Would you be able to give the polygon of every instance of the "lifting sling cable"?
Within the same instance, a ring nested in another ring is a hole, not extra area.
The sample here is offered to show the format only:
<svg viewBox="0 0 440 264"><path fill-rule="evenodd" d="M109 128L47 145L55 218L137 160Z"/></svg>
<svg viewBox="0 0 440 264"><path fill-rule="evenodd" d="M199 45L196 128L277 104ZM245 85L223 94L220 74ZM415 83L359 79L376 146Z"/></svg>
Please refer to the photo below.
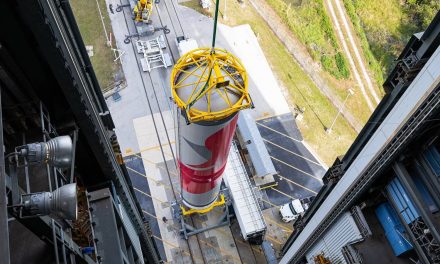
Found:
<svg viewBox="0 0 440 264"><path fill-rule="evenodd" d="M215 47L216 38L217 28L218 15L219 9L219 0L216 0L215 16L214 19L214 26L212 40L212 44L211 49L212 47L211 53L215 53L214 47ZM227 0L223 0L225 1Z"/></svg>
<svg viewBox="0 0 440 264"><path fill-rule="evenodd" d="M188 113L190 109L202 96L207 88L208 88L210 80L212 73L212 65L208 65L209 68L210 66L208 78L203 87L195 97L188 105L186 112ZM214 25L212 39L211 51L211 55L216 53L215 52L215 47L217 30L217 26L219 9L219 1L221 0L216 0L215 14L214 19Z"/></svg>

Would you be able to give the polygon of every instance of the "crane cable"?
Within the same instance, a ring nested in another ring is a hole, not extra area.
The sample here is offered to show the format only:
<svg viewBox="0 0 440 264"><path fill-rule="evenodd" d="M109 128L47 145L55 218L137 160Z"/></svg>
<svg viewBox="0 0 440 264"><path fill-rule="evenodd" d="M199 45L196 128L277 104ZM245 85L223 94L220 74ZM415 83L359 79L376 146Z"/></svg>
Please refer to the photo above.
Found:
<svg viewBox="0 0 440 264"><path fill-rule="evenodd" d="M188 105L187 109L186 110L186 114L188 114L190 109L202 96L207 88L208 88L210 79L212 74L213 67L211 65L209 73L208 78L203 87L195 97ZM219 1L221 0L216 0L215 14L214 17L214 25L212 39L211 51L210 54L215 54L215 48L217 29L218 20L219 6Z"/></svg>
<svg viewBox="0 0 440 264"><path fill-rule="evenodd" d="M214 19L214 26L212 40L212 44L211 49L212 47L211 54L213 54L215 53L215 44L216 40L217 26L218 19L219 7L219 0L216 0L215 16ZM227 0L223 0L225 1Z"/></svg>

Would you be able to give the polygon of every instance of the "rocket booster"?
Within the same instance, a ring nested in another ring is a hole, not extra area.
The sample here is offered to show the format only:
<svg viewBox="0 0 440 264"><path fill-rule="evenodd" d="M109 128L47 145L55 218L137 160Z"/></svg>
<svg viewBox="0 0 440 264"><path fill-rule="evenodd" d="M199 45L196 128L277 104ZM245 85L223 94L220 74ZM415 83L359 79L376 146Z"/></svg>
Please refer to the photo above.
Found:
<svg viewBox="0 0 440 264"><path fill-rule="evenodd" d="M238 118L238 111L251 106L251 101L247 91L247 82L246 73L240 62L228 52L217 48L214 53L208 48L194 50L182 56L173 69L171 80L172 91L174 100L178 106L178 132L177 147L178 163L183 203L190 208L201 209L207 208L215 202L218 196L222 180L222 175L225 168L232 139L234 135Z"/></svg>

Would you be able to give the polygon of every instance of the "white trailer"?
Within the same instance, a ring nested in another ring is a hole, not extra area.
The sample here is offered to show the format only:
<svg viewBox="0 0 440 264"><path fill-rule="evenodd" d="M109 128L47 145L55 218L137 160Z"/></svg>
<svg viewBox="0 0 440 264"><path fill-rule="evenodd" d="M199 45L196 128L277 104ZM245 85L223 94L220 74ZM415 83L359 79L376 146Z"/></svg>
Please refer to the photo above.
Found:
<svg viewBox="0 0 440 264"><path fill-rule="evenodd" d="M254 192L238 150L235 144L233 143L230 150L226 167L223 176L225 183L228 188L233 207L241 230L242 237L251 243L262 244L267 227L265 222L257 199Z"/></svg>

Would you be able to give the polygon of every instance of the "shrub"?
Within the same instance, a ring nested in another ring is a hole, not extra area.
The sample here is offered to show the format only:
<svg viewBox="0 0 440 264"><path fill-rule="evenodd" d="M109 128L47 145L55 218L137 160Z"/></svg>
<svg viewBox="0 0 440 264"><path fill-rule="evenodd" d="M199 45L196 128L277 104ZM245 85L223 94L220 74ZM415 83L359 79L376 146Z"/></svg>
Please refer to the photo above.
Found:
<svg viewBox="0 0 440 264"><path fill-rule="evenodd" d="M337 52L335 56L336 65L338 69L340 76L344 79L348 79L350 76L350 72L348 66L348 64L345 58L341 53L342 52Z"/></svg>

